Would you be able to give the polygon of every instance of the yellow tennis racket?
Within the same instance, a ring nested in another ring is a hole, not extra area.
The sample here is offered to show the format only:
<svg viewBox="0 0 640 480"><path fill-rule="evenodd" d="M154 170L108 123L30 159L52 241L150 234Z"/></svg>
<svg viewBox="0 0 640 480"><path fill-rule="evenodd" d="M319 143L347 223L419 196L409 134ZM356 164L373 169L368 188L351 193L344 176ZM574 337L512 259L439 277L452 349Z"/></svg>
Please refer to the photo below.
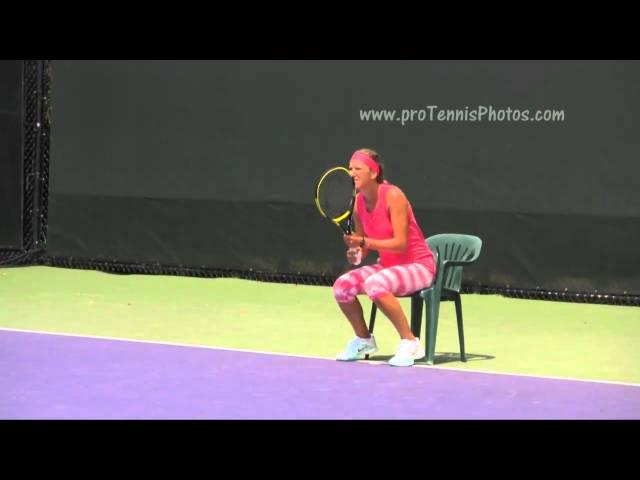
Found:
<svg viewBox="0 0 640 480"><path fill-rule="evenodd" d="M325 172L321 177L316 186L315 195L315 202L318 209L322 216L330 220L337 226L347 235L352 234L352 216L355 198L356 193L353 180L348 169L344 167L334 167Z"/></svg>

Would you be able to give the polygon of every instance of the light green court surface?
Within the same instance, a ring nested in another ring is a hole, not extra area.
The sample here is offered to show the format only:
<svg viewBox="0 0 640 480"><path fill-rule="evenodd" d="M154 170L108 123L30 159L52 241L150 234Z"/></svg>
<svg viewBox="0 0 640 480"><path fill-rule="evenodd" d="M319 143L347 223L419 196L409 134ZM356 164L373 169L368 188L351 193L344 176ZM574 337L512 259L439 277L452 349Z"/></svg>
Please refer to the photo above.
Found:
<svg viewBox="0 0 640 480"><path fill-rule="evenodd" d="M330 287L269 283L236 279L214 279L167 276L117 275L93 271L43 267L0 268L0 328L9 328L192 344L326 357L333 357L354 335L333 299ZM468 294L462 297L468 363L459 362L454 305L450 302L442 303L436 350L436 363L438 367L640 383L640 307L594 305L505 298L501 296ZM384 360L393 354L399 339L386 318L380 314L376 323L376 334L379 350L374 359ZM367 317L371 305L366 297L360 297ZM409 312L409 299L402 299L405 312Z"/></svg>

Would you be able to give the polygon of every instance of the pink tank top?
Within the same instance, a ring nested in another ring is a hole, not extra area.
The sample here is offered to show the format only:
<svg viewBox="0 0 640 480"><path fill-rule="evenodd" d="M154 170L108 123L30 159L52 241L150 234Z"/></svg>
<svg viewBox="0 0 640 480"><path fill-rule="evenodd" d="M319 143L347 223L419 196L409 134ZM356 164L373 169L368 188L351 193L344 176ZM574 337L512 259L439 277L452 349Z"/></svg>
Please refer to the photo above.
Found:
<svg viewBox="0 0 640 480"><path fill-rule="evenodd" d="M431 273L435 274L435 267L433 255L426 242L423 234L415 219L411 204L409 204L408 209L409 215L407 248L402 252L379 251L380 263L385 267L413 263L420 263L425 265ZM363 226L366 237L382 240L393 238L393 229L387 202L387 195L391 188L399 188L390 184L384 183L379 186L377 203L373 211L367 211L364 198L360 193L356 197L356 211Z"/></svg>

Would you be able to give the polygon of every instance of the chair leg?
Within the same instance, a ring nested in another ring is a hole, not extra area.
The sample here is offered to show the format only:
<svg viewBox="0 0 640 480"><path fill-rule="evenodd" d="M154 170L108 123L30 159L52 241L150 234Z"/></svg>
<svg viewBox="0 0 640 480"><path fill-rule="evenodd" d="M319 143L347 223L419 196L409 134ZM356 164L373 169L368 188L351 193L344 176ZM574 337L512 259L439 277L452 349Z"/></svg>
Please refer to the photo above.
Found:
<svg viewBox="0 0 640 480"><path fill-rule="evenodd" d="M422 321L423 302L422 298L418 295L413 295L411 298L411 328L412 332L415 337L420 337Z"/></svg>
<svg viewBox="0 0 640 480"><path fill-rule="evenodd" d="M426 321L426 353L425 360L428 365L433 365L434 363L436 339L440 304L440 293L433 290L429 290L425 297L425 305L427 310Z"/></svg>
<svg viewBox="0 0 640 480"><path fill-rule="evenodd" d="M462 362L466 362L466 357L464 343L463 320L461 301L461 297L459 293L455 297L455 303L458 331L460 350L461 358Z"/></svg>
<svg viewBox="0 0 640 480"><path fill-rule="evenodd" d="M368 329L370 334L373 334L377 309L377 304L374 302L372 302L372 308L371 308L369 324ZM365 359L369 359L369 354L365 354Z"/></svg>

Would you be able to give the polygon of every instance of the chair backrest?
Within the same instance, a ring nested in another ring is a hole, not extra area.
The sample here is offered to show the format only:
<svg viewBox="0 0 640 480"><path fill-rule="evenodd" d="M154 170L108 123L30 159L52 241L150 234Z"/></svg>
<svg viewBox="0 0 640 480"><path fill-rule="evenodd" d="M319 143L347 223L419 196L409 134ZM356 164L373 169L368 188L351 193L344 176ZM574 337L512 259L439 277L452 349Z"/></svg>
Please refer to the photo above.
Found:
<svg viewBox="0 0 640 480"><path fill-rule="evenodd" d="M434 235L425 240L434 254L436 262L436 282L441 284L443 288L459 292L461 287L463 265L469 265L476 261L480 254L482 246L482 240L477 236L462 234L447 234ZM455 265L446 266L450 262L455 262Z"/></svg>

